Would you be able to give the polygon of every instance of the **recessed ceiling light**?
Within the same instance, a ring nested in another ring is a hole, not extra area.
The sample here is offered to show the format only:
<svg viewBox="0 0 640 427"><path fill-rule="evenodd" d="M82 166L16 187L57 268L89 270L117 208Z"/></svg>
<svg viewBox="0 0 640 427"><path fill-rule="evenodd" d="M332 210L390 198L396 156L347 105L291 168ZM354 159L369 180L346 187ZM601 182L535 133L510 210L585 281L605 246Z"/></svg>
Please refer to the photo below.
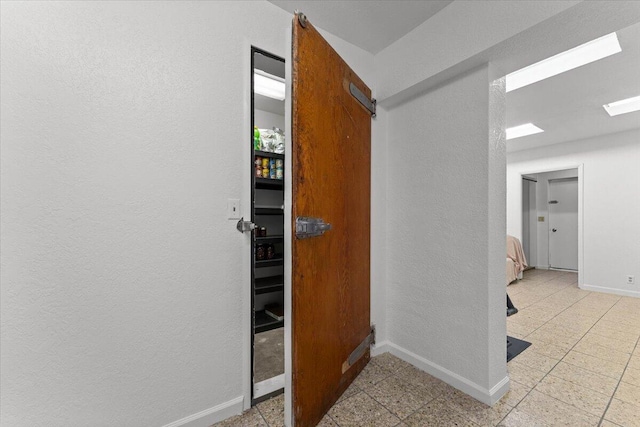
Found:
<svg viewBox="0 0 640 427"><path fill-rule="evenodd" d="M254 69L254 92L261 95L279 100L281 101L285 99L285 80L279 77L270 74L258 69Z"/></svg>
<svg viewBox="0 0 640 427"><path fill-rule="evenodd" d="M622 51L616 33L614 32L571 49L511 73L506 76L506 93L576 68Z"/></svg>
<svg viewBox="0 0 640 427"><path fill-rule="evenodd" d="M545 131L536 126L531 123L524 124L506 129L506 139L508 140L530 135L540 133Z"/></svg>
<svg viewBox="0 0 640 427"><path fill-rule="evenodd" d="M618 115L632 112L640 110L640 96L630 98L626 99L603 105L604 108L610 116L614 116Z"/></svg>

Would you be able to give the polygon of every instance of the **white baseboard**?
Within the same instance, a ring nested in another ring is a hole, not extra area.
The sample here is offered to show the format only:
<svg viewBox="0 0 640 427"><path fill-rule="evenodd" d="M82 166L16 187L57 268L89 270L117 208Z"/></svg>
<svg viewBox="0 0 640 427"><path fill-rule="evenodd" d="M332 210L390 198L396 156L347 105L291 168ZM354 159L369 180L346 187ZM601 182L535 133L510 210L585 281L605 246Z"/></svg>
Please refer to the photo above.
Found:
<svg viewBox="0 0 640 427"><path fill-rule="evenodd" d="M162 427L208 427L215 423L222 421L232 416L241 414L243 411L243 405L244 397L241 396L216 406L178 420L165 425Z"/></svg>
<svg viewBox="0 0 640 427"><path fill-rule="evenodd" d="M258 383L254 384L254 399L259 398L268 394L272 393L285 387L285 374L282 374L275 377L262 381Z"/></svg>
<svg viewBox="0 0 640 427"><path fill-rule="evenodd" d="M393 355L403 360L452 386L485 404L492 405L498 401L509 389L509 378L507 375L499 382L489 390L463 377L417 355L395 344L388 342L380 343Z"/></svg>
<svg viewBox="0 0 640 427"><path fill-rule="evenodd" d="M605 293L618 295L622 296L626 296L640 298L640 291L634 291L619 289L602 287L590 285L582 284L584 285L579 285L579 288L585 290L589 291Z"/></svg>
<svg viewBox="0 0 640 427"><path fill-rule="evenodd" d="M551 271L568 272L574 273L578 273L578 270L562 268L549 267L550 272Z"/></svg>
<svg viewBox="0 0 640 427"><path fill-rule="evenodd" d="M382 341L384 342L374 344L370 351L371 357L374 357L381 354L388 352L390 352L389 346L389 342L387 341Z"/></svg>

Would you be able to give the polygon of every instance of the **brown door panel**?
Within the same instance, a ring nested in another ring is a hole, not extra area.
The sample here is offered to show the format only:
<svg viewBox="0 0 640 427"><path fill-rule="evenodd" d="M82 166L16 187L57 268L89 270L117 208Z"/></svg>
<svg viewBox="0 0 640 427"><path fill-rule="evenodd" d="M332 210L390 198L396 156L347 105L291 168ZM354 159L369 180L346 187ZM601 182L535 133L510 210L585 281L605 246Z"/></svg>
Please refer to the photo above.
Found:
<svg viewBox="0 0 640 427"><path fill-rule="evenodd" d="M293 416L296 427L315 426L369 361L369 351L343 373L343 366L351 353L370 333L370 159L371 115L349 92L349 83L353 83L370 98L371 91L330 46L309 22L303 28L296 15L293 23L292 174L293 198L292 227L295 237L295 218L299 216L318 217L333 226L322 236L303 239L292 238L292 304Z"/></svg>

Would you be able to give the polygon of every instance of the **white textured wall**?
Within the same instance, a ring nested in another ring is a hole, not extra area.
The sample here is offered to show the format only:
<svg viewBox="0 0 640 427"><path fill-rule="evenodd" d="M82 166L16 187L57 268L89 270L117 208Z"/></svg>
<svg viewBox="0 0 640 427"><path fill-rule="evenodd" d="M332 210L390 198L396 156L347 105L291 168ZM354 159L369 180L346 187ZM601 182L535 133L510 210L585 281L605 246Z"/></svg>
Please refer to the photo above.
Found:
<svg viewBox="0 0 640 427"><path fill-rule="evenodd" d="M388 126L388 192L387 196L388 320L388 339L396 345L487 390L506 377L505 345L506 323L504 313L504 210L505 190L504 186L505 148L499 129L504 123L504 92L491 104L497 111L490 111L490 71L486 66L458 77L389 111ZM490 135L495 123L499 133Z"/></svg>
<svg viewBox="0 0 640 427"><path fill-rule="evenodd" d="M1 426L159 426L242 396L248 384L248 325L249 239L239 234L226 216L226 198L245 198L249 190L249 160L250 43L284 56L286 32L292 17L266 2L1 2L2 277Z"/></svg>
<svg viewBox="0 0 640 427"><path fill-rule="evenodd" d="M507 179L508 197L508 228L516 237L521 235L520 197L521 193L519 182L520 174L537 171L566 169L580 164L584 165L583 194L584 205L583 218L584 237L583 248L584 259L583 284L591 289L640 296L640 222L637 217L640 210L640 178L637 171L640 160L640 130L607 135L590 139L570 142L529 150L508 153ZM626 285L626 275L636 275L636 285ZM545 242L538 242L541 247Z"/></svg>

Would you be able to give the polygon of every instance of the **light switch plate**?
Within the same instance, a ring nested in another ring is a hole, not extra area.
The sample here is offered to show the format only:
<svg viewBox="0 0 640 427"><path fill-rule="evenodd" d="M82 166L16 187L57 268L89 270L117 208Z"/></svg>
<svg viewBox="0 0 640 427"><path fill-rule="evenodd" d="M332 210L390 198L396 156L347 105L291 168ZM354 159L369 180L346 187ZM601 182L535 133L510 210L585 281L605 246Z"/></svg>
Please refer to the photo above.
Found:
<svg viewBox="0 0 640 427"><path fill-rule="evenodd" d="M627 284L635 284L635 276L631 275L627 276Z"/></svg>
<svg viewBox="0 0 640 427"><path fill-rule="evenodd" d="M227 208L227 213L228 219L233 220L241 219L240 201L239 199L228 199Z"/></svg>

